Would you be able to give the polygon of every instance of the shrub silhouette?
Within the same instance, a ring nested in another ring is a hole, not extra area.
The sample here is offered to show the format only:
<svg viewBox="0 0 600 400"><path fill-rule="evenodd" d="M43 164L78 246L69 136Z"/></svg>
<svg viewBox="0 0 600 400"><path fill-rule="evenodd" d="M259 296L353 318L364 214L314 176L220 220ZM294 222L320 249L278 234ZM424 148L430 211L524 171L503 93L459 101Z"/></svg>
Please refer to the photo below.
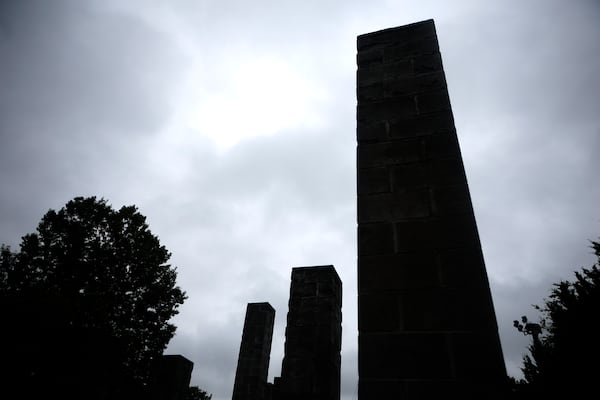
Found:
<svg viewBox="0 0 600 400"><path fill-rule="evenodd" d="M542 314L539 323L531 323L525 316L519 321L515 320L514 325L519 331L532 336L532 344L528 347L529 353L523 357L523 368L524 380L521 384L519 390L527 393L529 397L550 398L576 398L596 391L596 380L600 373L600 368L597 362L600 356L600 345L598 340L600 307L600 271L597 263L590 268L583 268L575 273L575 281L561 281L553 285L549 298L544 301L544 306L533 306ZM591 242L596 256L600 262L600 242Z"/></svg>

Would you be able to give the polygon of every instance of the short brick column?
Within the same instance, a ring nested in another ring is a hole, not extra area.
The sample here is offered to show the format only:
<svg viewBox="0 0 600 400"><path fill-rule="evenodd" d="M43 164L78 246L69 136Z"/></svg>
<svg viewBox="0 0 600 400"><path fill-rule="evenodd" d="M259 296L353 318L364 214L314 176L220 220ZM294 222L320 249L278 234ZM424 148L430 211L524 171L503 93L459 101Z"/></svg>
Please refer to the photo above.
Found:
<svg viewBox="0 0 600 400"><path fill-rule="evenodd" d="M247 307L239 354L232 399L237 400L268 400L269 389L267 384L275 311L269 303L249 303Z"/></svg>
<svg viewBox="0 0 600 400"><path fill-rule="evenodd" d="M292 274L286 332L285 351L280 378L275 381L275 400L340 400L340 392L342 297L342 283L333 266L293 267Z"/></svg>

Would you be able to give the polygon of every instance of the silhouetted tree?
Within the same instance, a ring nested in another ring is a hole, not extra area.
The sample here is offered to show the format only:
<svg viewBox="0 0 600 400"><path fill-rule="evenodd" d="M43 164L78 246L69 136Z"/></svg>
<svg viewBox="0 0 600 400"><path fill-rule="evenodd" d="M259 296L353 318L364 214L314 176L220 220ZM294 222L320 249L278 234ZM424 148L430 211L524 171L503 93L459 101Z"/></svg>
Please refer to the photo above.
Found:
<svg viewBox="0 0 600 400"><path fill-rule="evenodd" d="M583 268L575 274L575 281L562 281L553 285L550 296L545 301L543 306L534 306L541 314L539 323L531 323L524 315L520 321L514 321L514 326L524 334L532 336L532 343L528 348L529 354L524 356L522 371L524 375L524 382L519 386L532 397L547 398L562 398L596 392L598 387L596 381L600 375L600 368L597 361L600 356L599 330L600 326L600 272L598 262L590 268ZM596 256L600 262L600 242L591 242Z"/></svg>
<svg viewBox="0 0 600 400"><path fill-rule="evenodd" d="M5 321L8 315L13 319L11 328L15 333L10 340L33 340L25 345L31 347L41 340L43 344L38 351L48 351L46 345L60 348L61 354L51 353L48 357L59 357L44 367L52 368L52 364L73 352L71 361L75 363L89 361L85 366L89 367L103 358L106 366L114 368L110 380L122 379L121 390L131 391L146 384L151 360L162 353L175 332L176 327L168 322L178 311L178 306L184 302L186 295L176 284L176 270L168 262L170 254L148 228L145 217L139 213L135 206L125 206L116 211L103 199L76 197L58 211L50 210L43 216L36 233L23 236L19 252L14 253L4 245L0 252L0 290ZM45 337L36 336L35 329L44 331ZM35 354L26 347L24 355ZM26 368L34 368L30 359Z"/></svg>
<svg viewBox="0 0 600 400"><path fill-rule="evenodd" d="M209 394L205 391L201 389L197 386L190 386L187 394L185 400L211 400L213 394Z"/></svg>

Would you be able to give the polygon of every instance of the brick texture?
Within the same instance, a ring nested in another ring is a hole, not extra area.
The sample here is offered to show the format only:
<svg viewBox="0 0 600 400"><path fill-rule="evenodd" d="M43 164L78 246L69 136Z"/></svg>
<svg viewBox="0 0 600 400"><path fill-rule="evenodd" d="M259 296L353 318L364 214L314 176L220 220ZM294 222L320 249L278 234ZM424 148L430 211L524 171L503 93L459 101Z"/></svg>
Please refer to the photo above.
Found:
<svg viewBox="0 0 600 400"><path fill-rule="evenodd" d="M281 378L275 379L275 398L282 400L340 400L340 392L342 297L342 284L333 266L293 267L292 274L286 332L285 351L281 372Z"/></svg>
<svg viewBox="0 0 600 400"><path fill-rule="evenodd" d="M239 354L232 400L267 400L269 396L269 388L267 384L275 311L269 303L249 303L247 307Z"/></svg>
<svg viewBox="0 0 600 400"><path fill-rule="evenodd" d="M455 128L434 22L429 20L359 36L357 43L357 170L359 326L359 400L453 398L495 398L503 391L506 375L495 315L469 191Z"/></svg>

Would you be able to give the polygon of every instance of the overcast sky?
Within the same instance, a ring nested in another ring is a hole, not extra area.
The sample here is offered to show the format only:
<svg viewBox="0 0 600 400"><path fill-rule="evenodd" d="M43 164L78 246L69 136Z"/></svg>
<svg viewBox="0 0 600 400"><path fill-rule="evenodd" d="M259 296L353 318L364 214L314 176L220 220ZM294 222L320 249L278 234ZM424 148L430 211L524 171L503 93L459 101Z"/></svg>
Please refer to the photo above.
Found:
<svg viewBox="0 0 600 400"><path fill-rule="evenodd" d="M531 304L541 304L555 281L574 278L573 272L594 262L589 242L600 237L600 192L597 177L600 142L600 4L596 1L384 1L380 0L258 1L227 0L119 1L0 1L0 9L0 241L17 249L22 235L33 231L48 208L58 209L75 196L103 196L114 208L135 204L146 217L151 230L172 253L171 263L179 268L178 283L190 296L173 322L179 327L166 353L183 355L195 363L192 382L213 394L213 400L230 400L247 302L268 301L277 309L269 380L280 374L291 267L334 264L343 282L342 398L355 399L357 383L355 121L356 36L364 33L434 18L455 120L492 291L508 374L520 377L519 367L528 342L511 325L520 315L536 316Z"/></svg>

